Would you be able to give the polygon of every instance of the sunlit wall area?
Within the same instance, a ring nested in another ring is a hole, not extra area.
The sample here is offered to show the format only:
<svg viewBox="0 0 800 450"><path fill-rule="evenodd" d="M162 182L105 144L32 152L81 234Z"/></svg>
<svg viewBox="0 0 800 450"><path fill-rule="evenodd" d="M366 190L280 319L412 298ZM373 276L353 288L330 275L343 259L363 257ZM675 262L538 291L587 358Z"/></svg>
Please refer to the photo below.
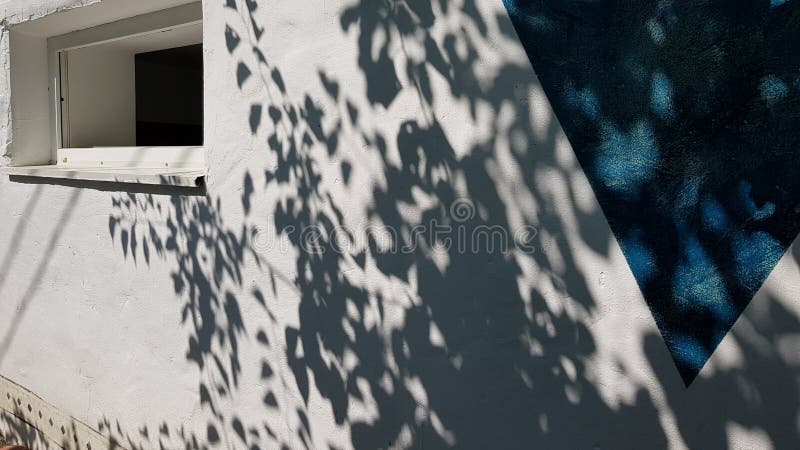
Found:
<svg viewBox="0 0 800 450"><path fill-rule="evenodd" d="M541 69L521 26L545 31L563 26L531 2L487 0L285 2L274 0L203 0L202 47L202 115L197 115L196 95L174 109L184 112L193 138L200 132L208 166L203 188L190 188L0 176L0 374L52 407L0 406L44 430L27 434L9 418L0 431L34 448L62 432L47 421L57 413L86 426L74 435L122 448L797 448L800 444L800 276L797 249L789 246L735 318L688 386L673 336L659 329L665 311L677 312L681 303L652 305L652 288L659 285L664 298L694 302L727 255L734 269L746 252L687 252L689 237L662 259L652 233L618 221L655 207L621 188L646 186L665 174L662 121L680 120L680 105L658 94L668 84L676 92L690 82L626 64L624 46L607 55L543 51L554 68ZM14 33L39 39L187 3L183 1L5 1L0 50L0 152L9 162L29 154L15 144L23 118L15 111ZM561 80L557 67L603 64L628 74L640 69L647 82L625 88L642 97L602 96L586 88L593 79ZM698 189L697 209L687 200L686 223L675 222L665 237L708 224L700 237L736 238L716 231ZM729 201L754 202L726 213L737 221L749 212L749 238L769 219L758 187ZM558 19L578 28L588 7L605 24L628 17L629 7L602 3L577 6L578 15L556 9ZM637 33L671 39L664 5L642 3L633 15L656 18ZM786 81L786 94L765 86L781 109L797 87ZM690 269L707 254L717 264L706 271ZM660 210L675 211L679 198L663 196ZM786 126L775 131L781 143L797 137ZM647 120L625 111L623 102L646 110ZM671 279L685 272L679 288L652 280ZM601 41L605 29L599 25L587 35ZM789 1L780 12L797 15ZM788 193L774 207L792 203Z"/></svg>

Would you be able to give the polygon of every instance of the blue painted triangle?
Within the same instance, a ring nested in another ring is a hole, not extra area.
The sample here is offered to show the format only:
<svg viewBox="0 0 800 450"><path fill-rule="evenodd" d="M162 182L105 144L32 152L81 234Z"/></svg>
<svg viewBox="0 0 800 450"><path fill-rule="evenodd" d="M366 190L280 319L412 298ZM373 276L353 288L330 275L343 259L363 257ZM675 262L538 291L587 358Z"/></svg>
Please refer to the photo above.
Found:
<svg viewBox="0 0 800 450"><path fill-rule="evenodd" d="M800 1L771 0L504 0L508 13L631 268L686 385L690 385L800 231L800 168L795 160L800 146L800 53L796 47L800 39Z"/></svg>

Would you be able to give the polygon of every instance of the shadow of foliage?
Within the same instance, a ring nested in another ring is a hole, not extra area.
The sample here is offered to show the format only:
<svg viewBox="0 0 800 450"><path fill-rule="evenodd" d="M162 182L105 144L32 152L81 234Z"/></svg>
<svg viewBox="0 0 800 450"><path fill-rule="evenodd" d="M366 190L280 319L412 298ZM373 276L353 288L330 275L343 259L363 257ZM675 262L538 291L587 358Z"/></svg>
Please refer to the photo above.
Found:
<svg viewBox="0 0 800 450"><path fill-rule="evenodd" d="M150 266L156 257L170 264L175 297L181 300L188 337L186 356L201 374L196 396L209 418L205 434L170 428L166 421L158 431L127 432L110 420L101 424L104 432L130 448L149 448L145 442L179 442L183 448L313 448L338 446L314 431L310 415L324 409L356 448L458 447L485 448L604 448L667 447L668 440L651 387L631 382L636 393L628 400L606 399L592 374L591 358L598 351L590 326L599 312L589 284L596 275L584 273L575 253L588 250L601 259L610 257L612 237L600 210L583 208L570 178L581 171L556 154L563 137L555 120L543 126L531 93L541 89L525 59L496 58L492 72L484 67L498 39L517 40L506 13L489 14L474 0L359 0L339 13L341 31L356 36L359 66L366 92L355 92L334 74L319 70L318 79L325 97L294 93L264 48L265 27L258 21L270 2L226 0L226 10L240 20L227 23L224 32L232 83L240 89L256 83L264 94L252 104L242 124L277 164L249 169L241 181L241 217L226 223L220 196L190 197L132 194L115 196L109 232L127 259ZM417 229L427 223L458 226L470 235L486 230L538 229L531 252L483 245L468 253ZM352 205L331 189L329 162L338 164L336 173L346 186L364 177L374 177L362 214L372 226L396 231L388 239L371 230L363 243L347 232ZM447 134L440 95L468 105L470 117L486 127L466 149ZM265 220L288 245L294 267L276 267L256 245ZM243 414L231 405L245 372L261 379L262 414ZM368 119L401 99L414 98L415 114L394 131L383 130ZM766 423L767 419L728 417L733 422L766 430L775 442L797 442L788 422ZM663 344L648 336L644 346L657 374L668 373L663 386L677 386L675 368L654 366L665 362ZM689 406L671 405L681 434L697 436ZM727 422L705 422L710 442L723 447ZM296 323L283 323L274 310L285 299L295 306ZM755 367L720 375L732 389L740 377L757 377ZM244 359L240 350L243 342L256 343L262 357ZM267 191L274 196L274 207L264 216L257 200ZM574 206L569 216L553 205L564 198ZM779 409L797 414L796 394ZM252 284L244 274L252 265L262 276ZM357 136L364 155L350 152L351 136ZM472 208L465 218L456 214L466 198ZM784 380L789 393L797 391L796 380ZM364 174L366 161L376 164L372 174ZM333 251L344 239L348 251ZM769 368L776 358L766 358L761 367Z"/></svg>

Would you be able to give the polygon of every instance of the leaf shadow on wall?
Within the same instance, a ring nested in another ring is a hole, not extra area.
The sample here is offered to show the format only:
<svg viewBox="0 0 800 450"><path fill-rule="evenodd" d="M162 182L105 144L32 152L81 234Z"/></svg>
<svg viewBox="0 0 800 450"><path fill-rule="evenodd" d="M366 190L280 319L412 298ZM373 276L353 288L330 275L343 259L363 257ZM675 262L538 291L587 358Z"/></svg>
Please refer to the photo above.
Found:
<svg viewBox="0 0 800 450"><path fill-rule="evenodd" d="M252 104L240 125L263 143L264 169L250 166L241 181L241 205L225 205L211 192L203 198L133 194L116 196L109 226L125 257L150 265L154 257L170 261L175 295L184 301L182 319L188 331L187 356L201 375L196 396L209 420L204 434L172 425L168 417L153 433L146 425L131 433L109 418L98 425L113 444L146 449L155 441L178 442L185 448L339 448L315 427L309 404L322 401L337 426L346 429L351 447L587 448L668 447L660 409L674 414L678 435L692 447L725 447L731 424L763 432L776 447L797 447L797 377L765 382L765 377L796 372L797 364L763 348L798 330L797 318L769 298L765 315L777 326L732 336L743 351L741 365L698 380L696 391L713 384L702 404L685 389L658 334L644 335L644 354L661 385L645 385L622 359L613 370L633 391L623 399L608 399L591 363L599 348L591 328L602 313L593 295L596 274L584 273L575 253L590 250L597 258L610 259L613 239L601 211L583 206L571 181L581 170L558 159L559 127L554 119L542 127L529 93L541 90L527 62L503 62L488 79L481 65L494 29L506 40L518 39L505 12L486 15L474 0L358 1L340 13L341 30L358 36L358 66L365 81L365 92L355 92L349 83L321 69L318 78L325 96L297 95L265 51L263 17L270 2L226 0L226 11L239 18L224 29L232 83L242 90L255 83L266 94ZM478 230L535 227L537 252L482 247L467 253L414 230L421 223L453 224L459 202L467 197L474 210L456 221L470 236ZM342 230L354 205L333 192L328 163L338 163L338 175L348 189L365 170L359 157L380 164L362 213L372 224L398 231L389 238L371 233L362 245ZM464 152L457 151L435 105L441 94L462 101L487 130ZM390 134L369 120L404 95L418 99L417 115ZM266 220L288 246L295 267L276 266L257 244ZM243 375L260 376L262 415L236 410ZM288 301L296 302L297 324L287 324L276 310ZM241 207L245 220L227 224L221 211ZM265 216L260 205L267 192L280 196ZM262 357L243 359L242 346L256 345ZM365 155L350 152L352 135L358 136ZM554 204L565 197L571 206L572 219ZM356 413L365 403L373 406L371 419ZM246 274L254 264L261 275L253 284ZM350 243L347 252L332 251L341 238ZM503 170L513 168L515 185Z"/></svg>
<svg viewBox="0 0 800 450"><path fill-rule="evenodd" d="M685 383L689 386L800 232L800 179L792 163L800 141L798 108L800 101L799 59L793 43L800 39L800 8L797 3L685 1L643 5L639 0L601 1L585 9L570 1L504 0L533 65L620 244Z"/></svg>

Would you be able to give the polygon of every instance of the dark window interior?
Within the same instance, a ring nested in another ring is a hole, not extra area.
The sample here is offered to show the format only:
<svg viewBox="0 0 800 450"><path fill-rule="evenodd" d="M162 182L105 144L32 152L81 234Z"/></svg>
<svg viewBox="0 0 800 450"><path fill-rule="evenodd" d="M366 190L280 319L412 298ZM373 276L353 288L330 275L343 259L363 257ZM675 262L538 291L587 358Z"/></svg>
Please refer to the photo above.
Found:
<svg viewBox="0 0 800 450"><path fill-rule="evenodd" d="M135 58L136 108L136 146L201 146L203 142L203 67L202 44L137 54Z"/></svg>

